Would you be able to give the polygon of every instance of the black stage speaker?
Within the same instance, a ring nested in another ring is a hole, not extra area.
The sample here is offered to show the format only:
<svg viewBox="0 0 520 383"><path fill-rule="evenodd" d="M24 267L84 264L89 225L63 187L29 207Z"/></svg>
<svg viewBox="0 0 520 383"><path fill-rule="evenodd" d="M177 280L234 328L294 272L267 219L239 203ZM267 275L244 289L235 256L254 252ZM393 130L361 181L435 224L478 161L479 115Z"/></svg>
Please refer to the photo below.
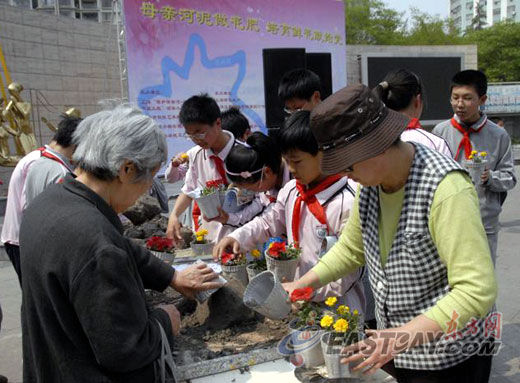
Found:
<svg viewBox="0 0 520 383"><path fill-rule="evenodd" d="M331 53L306 53L306 69L310 70L317 74L320 78L321 82L321 99L323 100L332 94L332 88Z"/></svg>
<svg viewBox="0 0 520 383"><path fill-rule="evenodd" d="M266 116L266 125L269 131L269 134L275 136L277 131L283 124L285 117L283 110L284 106L278 97L278 85L283 74L290 70L298 68L305 68L306 60L305 48L274 48L272 49L263 49L263 63L264 85L265 104Z"/></svg>

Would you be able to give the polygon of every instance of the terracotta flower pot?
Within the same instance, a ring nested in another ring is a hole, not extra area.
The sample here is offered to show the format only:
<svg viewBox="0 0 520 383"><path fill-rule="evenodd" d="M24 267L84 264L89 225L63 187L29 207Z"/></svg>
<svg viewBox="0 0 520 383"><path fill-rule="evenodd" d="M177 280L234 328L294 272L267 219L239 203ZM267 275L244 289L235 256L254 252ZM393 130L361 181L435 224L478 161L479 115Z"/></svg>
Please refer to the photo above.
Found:
<svg viewBox="0 0 520 383"><path fill-rule="evenodd" d="M318 325L314 326L306 326L302 328L298 328L297 324L298 320L294 320L289 323L289 328L291 332L291 340L293 352L301 356L305 367L307 368L316 367L324 364L324 359L321 342L321 337L325 331L320 329Z"/></svg>
<svg viewBox="0 0 520 383"><path fill-rule="evenodd" d="M277 277L279 281L286 282L290 282L294 280L295 273L299 262L299 258L288 260L280 260L272 257L268 254L268 250L266 250L265 255L267 267L267 270L272 271Z"/></svg>
<svg viewBox="0 0 520 383"><path fill-rule="evenodd" d="M223 265L221 266L223 274L226 279L230 279L232 278L239 281L244 285L242 286L247 286L248 282L248 274L246 270L246 264L242 264L244 265L232 265L234 266Z"/></svg>
<svg viewBox="0 0 520 383"><path fill-rule="evenodd" d="M175 258L175 253L167 252L163 252L152 250L149 251L155 256L163 261L169 265L172 265Z"/></svg>

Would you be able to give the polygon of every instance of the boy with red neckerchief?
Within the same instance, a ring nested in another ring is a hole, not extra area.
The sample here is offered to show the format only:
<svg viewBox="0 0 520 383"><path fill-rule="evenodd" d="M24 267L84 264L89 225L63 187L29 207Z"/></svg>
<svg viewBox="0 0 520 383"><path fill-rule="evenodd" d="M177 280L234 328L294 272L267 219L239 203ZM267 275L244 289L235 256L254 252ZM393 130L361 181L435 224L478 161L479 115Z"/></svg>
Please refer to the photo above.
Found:
<svg viewBox="0 0 520 383"><path fill-rule="evenodd" d="M497 247L499 226L499 215L501 211L501 194L513 188L516 184L516 178L511 148L511 141L507 132L489 120L485 114L480 110L487 100L487 79L483 72L473 70L466 70L457 73L452 79L451 92L451 104L455 115L449 120L438 124L432 132L446 140L457 162L461 163L470 156L472 150L483 151L487 152L487 166L481 178L481 185L476 185L478 192L481 214L490 247L493 263L496 262Z"/></svg>
<svg viewBox="0 0 520 383"><path fill-rule="evenodd" d="M214 249L214 258L218 258L226 251L232 250L235 254L255 248L258 244L266 242L269 238L286 234L288 241L301 249L301 253L295 279L303 275L320 260L323 239L327 236L337 236L350 213L357 184L346 177L339 174L328 176L323 175L320 168L321 154L318 150L318 145L310 129L310 111L298 111L289 117L279 135L278 140L284 158L294 178L281 189L275 202L261 215L222 239ZM356 271L317 290L314 300L319 302L330 296L336 296L340 302L364 313L365 298L361 277L362 271Z"/></svg>
<svg viewBox="0 0 520 383"><path fill-rule="evenodd" d="M235 140L232 134L222 129L220 110L215 100L206 94L201 94L190 98L183 103L179 115L179 119L183 126L188 137L197 145L187 152L189 159L189 167L185 177L185 183L170 215L166 235L176 243L181 240L179 217L194 200L188 195L200 186L205 186L206 182L218 180L227 185L228 181L225 171L224 162L234 144ZM197 205L194 203L193 216L195 230L207 229L209 233L207 238L213 242L233 228L224 228L222 224L204 220Z"/></svg>

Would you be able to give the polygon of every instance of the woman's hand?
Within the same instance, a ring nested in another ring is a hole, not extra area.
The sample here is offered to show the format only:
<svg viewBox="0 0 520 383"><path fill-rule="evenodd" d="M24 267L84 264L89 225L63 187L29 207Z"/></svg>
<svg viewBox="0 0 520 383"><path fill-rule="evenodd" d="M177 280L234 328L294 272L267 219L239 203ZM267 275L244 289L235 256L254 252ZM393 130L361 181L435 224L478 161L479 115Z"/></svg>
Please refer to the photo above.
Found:
<svg viewBox="0 0 520 383"><path fill-rule="evenodd" d="M178 336L180 334L181 322L181 317L179 312L176 308L175 305L161 305L157 307L163 310L168 314L171 324L171 326L172 332L174 336Z"/></svg>
<svg viewBox="0 0 520 383"><path fill-rule="evenodd" d="M359 363L351 370L355 372L362 371L366 375L372 375L385 364L392 360L399 350L396 347L397 339L401 337L398 328L385 330L365 330L368 338L344 348L341 352L351 356L341 359L340 363ZM405 350L401 345L400 353Z"/></svg>
<svg viewBox="0 0 520 383"><path fill-rule="evenodd" d="M443 332L438 323L422 314L416 317L401 327L381 330L366 330L367 338L346 348L342 351L347 354L353 354L341 360L342 363L356 362L361 361L361 363L354 368L353 371L362 371L368 375L372 375L380 368L394 358L394 356L418 345L430 342L442 336Z"/></svg>
<svg viewBox="0 0 520 383"><path fill-rule="evenodd" d="M240 247L240 243L235 239L231 237L223 237L213 249L213 259L217 262L221 257L223 253L227 251L227 252L231 251L233 254L238 255L241 251Z"/></svg>
<svg viewBox="0 0 520 383"><path fill-rule="evenodd" d="M213 270L204 263L197 263L181 271L177 271L175 272L170 286L183 295L191 299L194 299L197 292L202 291L219 288L223 286L222 282L212 281L219 277Z"/></svg>

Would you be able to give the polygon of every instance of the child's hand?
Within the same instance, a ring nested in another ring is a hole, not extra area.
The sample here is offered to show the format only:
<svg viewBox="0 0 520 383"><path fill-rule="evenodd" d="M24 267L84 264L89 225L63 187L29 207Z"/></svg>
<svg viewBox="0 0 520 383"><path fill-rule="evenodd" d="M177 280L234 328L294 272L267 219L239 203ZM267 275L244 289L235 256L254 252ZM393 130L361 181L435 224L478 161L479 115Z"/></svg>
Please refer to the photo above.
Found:
<svg viewBox="0 0 520 383"><path fill-rule="evenodd" d="M223 210L219 207L218 209L219 213L219 215L213 218L210 218L210 219L204 216L203 215L203 219L209 222L216 221L214 222L218 222L222 224L226 224L227 223L229 218L229 214Z"/></svg>
<svg viewBox="0 0 520 383"><path fill-rule="evenodd" d="M189 157L188 156L186 153L181 153L176 156L172 157L171 162L173 167L177 167L184 163L188 162Z"/></svg>
<svg viewBox="0 0 520 383"><path fill-rule="evenodd" d="M240 243L235 239L231 237L224 237L214 246L213 251L213 257L214 261L218 262L224 252L230 252L230 248L232 253L236 255L240 254Z"/></svg>

